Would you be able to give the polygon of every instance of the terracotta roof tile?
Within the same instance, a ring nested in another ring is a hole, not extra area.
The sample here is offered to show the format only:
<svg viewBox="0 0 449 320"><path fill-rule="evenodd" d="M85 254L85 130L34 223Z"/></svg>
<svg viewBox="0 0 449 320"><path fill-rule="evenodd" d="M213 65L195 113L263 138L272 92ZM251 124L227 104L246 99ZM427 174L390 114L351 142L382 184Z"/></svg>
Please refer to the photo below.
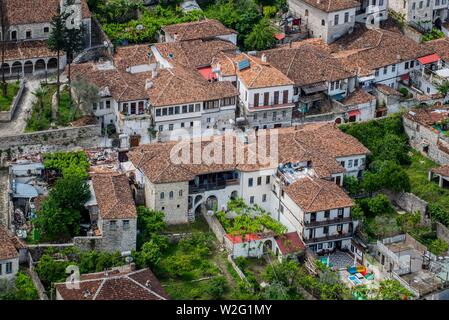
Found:
<svg viewBox="0 0 449 320"><path fill-rule="evenodd" d="M48 47L46 41L22 41L20 42L8 42L5 47L5 61L13 61L39 58L56 57L56 52L51 51Z"/></svg>
<svg viewBox="0 0 449 320"><path fill-rule="evenodd" d="M15 237L10 235L8 231L4 226L0 224L0 260L4 260L17 258L19 257L18 250L18 249L22 248L22 243L18 239L14 239Z"/></svg>
<svg viewBox="0 0 449 320"><path fill-rule="evenodd" d="M347 106L357 105L359 104L368 103L376 99L375 97L367 92L360 88L357 88L355 91L349 94L342 100L342 104L346 105Z"/></svg>
<svg viewBox="0 0 449 320"><path fill-rule="evenodd" d="M341 38L329 45L330 49L335 53L334 56L339 58L348 67L362 75L374 72L375 69L405 61L412 60L434 53L429 49L424 45L416 42L396 32L382 29L368 29L363 26L357 26L352 33Z"/></svg>
<svg viewBox="0 0 449 320"><path fill-rule="evenodd" d="M355 155L368 154L369 150L354 138L342 132L331 124L319 123L289 128L282 128L275 130L265 130L266 134L277 133L278 146L276 167L281 163L304 161L311 161L312 165L319 177L328 177L333 173L344 172L344 168L336 161L336 157ZM235 149L238 140L243 147L243 159L238 159L235 150L227 163L223 160L223 164L208 164L203 161L196 164L191 160L187 163L173 163L170 157L171 150L178 143L172 142L158 143L140 146L128 152L128 158L136 168L140 168L148 179L154 183L164 183L186 181L192 180L196 175L208 173L236 170L245 171L257 171L263 168L268 168L274 165L260 160L250 164L248 159L255 159L259 157L252 156L251 148L243 143L240 137L233 136L233 145ZM221 136L215 136L212 141L202 141L200 150L209 149L215 144L220 144L225 138ZM217 149L220 153L219 158L225 159L227 152L223 143ZM192 143L195 141L184 141L184 146L187 146L187 150L193 151ZM270 143L266 143L267 156L271 154L270 149ZM175 151L182 150L181 145ZM265 141L270 142L269 137Z"/></svg>
<svg viewBox="0 0 449 320"><path fill-rule="evenodd" d="M338 11L351 8L359 7L360 3L354 0L299 0L299 2L304 2L314 7L326 12L331 12Z"/></svg>
<svg viewBox="0 0 449 320"><path fill-rule="evenodd" d="M448 63L449 63L449 40L445 37L443 38L425 42L424 45L425 45L430 49L434 51L440 56L442 60Z"/></svg>
<svg viewBox="0 0 449 320"><path fill-rule="evenodd" d="M397 90L389 86L382 84L377 84L375 85L377 90L382 93L388 95L402 96L402 94Z"/></svg>
<svg viewBox="0 0 449 320"><path fill-rule="evenodd" d="M242 53L241 54L229 53L220 53L213 61L213 66L215 67L220 66L220 70L223 65L222 74L225 76L237 75L240 81L248 88L259 88L289 85L291 85L295 83L291 80L279 70L268 63L264 62L259 58L254 56ZM249 67L239 70L237 64L244 60L249 60Z"/></svg>
<svg viewBox="0 0 449 320"><path fill-rule="evenodd" d="M435 168L431 169L431 172L438 174L445 177L449 177L449 165L442 165L442 166Z"/></svg>
<svg viewBox="0 0 449 320"><path fill-rule="evenodd" d="M291 232L278 236L275 237L276 242L282 254L286 254L297 253L297 252L305 250L305 246L301 239L300 238L297 232L295 231L296 232Z"/></svg>
<svg viewBox="0 0 449 320"><path fill-rule="evenodd" d="M169 33L172 37L177 33L177 41L214 38L220 36L238 33L236 31L225 27L222 23L216 20L210 19L206 19L199 21L182 23L165 26L162 27L162 29L165 33Z"/></svg>
<svg viewBox="0 0 449 320"><path fill-rule="evenodd" d="M328 48L323 45L322 41L315 42L305 41L296 42L292 47L284 47L277 49L268 50L261 53L266 55L268 62L289 77L298 86L304 86L327 81L334 81L349 78L355 76L355 72L350 72L340 60L333 57Z"/></svg>
<svg viewBox="0 0 449 320"><path fill-rule="evenodd" d="M408 112L403 115L404 117L428 127L432 127L435 123L440 122L449 118L449 108L439 108L437 109L414 109Z"/></svg>
<svg viewBox="0 0 449 320"><path fill-rule="evenodd" d="M136 209L128 179L125 174L92 174L92 183L99 210L99 215L104 219L113 219L136 218L137 214Z"/></svg>
<svg viewBox="0 0 449 320"><path fill-rule="evenodd" d="M334 182L321 179L315 179L308 177L306 177L295 182L284 188L285 191L292 200L305 212L314 212L352 206L354 201Z"/></svg>
<svg viewBox="0 0 449 320"><path fill-rule="evenodd" d="M60 4L60 0L4 0L6 3L6 12L9 25L31 24L36 23L47 23L51 22L52 17L57 14L58 6ZM86 0L81 0L82 10L82 18L91 18L91 13L88 7Z"/></svg>
<svg viewBox="0 0 449 320"><path fill-rule="evenodd" d="M141 269L143 270L134 271L127 273L111 273L107 276L102 273L93 274L93 276L86 275L82 275L79 285L79 289L68 289L65 283L60 283L55 285L57 291L64 300L160 300L169 298L159 281L149 269Z"/></svg>

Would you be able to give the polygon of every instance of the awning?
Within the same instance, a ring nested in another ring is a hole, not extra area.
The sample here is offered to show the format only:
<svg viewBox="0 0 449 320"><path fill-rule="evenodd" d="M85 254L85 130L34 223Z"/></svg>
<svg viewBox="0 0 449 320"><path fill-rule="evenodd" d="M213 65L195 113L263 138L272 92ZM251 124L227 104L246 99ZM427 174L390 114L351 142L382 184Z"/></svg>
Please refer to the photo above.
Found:
<svg viewBox="0 0 449 320"><path fill-rule="evenodd" d="M308 94L309 94L322 91L326 91L327 89L327 88L326 84L322 83L318 84L316 84L308 86L302 88L305 93Z"/></svg>
<svg viewBox="0 0 449 320"><path fill-rule="evenodd" d="M356 116L361 114L361 112L357 109L358 110L353 110L348 112L348 114L351 118L351 116Z"/></svg>
<svg viewBox="0 0 449 320"><path fill-rule="evenodd" d="M420 63L424 65L427 64L436 62L440 60L440 57L436 54L430 54L432 55L425 56L417 59Z"/></svg>
<svg viewBox="0 0 449 320"><path fill-rule="evenodd" d="M361 77L359 78L359 82L364 82L371 81L375 79L375 76L374 75L370 75L370 76Z"/></svg>
<svg viewBox="0 0 449 320"><path fill-rule="evenodd" d="M409 80L409 74L408 73L401 76L401 80L405 80L403 81Z"/></svg>

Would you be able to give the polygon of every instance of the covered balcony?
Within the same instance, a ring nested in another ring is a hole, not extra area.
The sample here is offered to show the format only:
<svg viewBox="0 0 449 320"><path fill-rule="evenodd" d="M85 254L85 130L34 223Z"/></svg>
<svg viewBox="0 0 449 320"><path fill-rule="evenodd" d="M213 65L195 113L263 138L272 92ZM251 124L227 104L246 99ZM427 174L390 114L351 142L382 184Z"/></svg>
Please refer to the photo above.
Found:
<svg viewBox="0 0 449 320"><path fill-rule="evenodd" d="M222 172L199 175L193 180L189 181L189 194L203 193L207 191L214 190L218 190L226 188L227 186L236 185L240 184L239 176L238 172L234 171L225 171L227 172Z"/></svg>

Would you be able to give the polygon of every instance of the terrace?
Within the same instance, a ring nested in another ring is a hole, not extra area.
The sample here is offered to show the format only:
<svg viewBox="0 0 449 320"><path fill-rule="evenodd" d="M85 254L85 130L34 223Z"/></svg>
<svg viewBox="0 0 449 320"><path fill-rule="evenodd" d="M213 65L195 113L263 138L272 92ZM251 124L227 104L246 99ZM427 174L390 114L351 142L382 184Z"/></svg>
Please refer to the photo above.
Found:
<svg viewBox="0 0 449 320"><path fill-rule="evenodd" d="M288 185L293 183L298 180L304 178L308 176L314 176L316 171L310 167L310 163L297 162L297 163L280 164L277 171L276 176Z"/></svg>
<svg viewBox="0 0 449 320"><path fill-rule="evenodd" d="M223 172L207 174L203 175L198 175L195 180L189 181L189 194L203 193L207 191L214 190L218 190L226 188L227 186L236 185L240 183L239 177L237 172L233 171L226 171L228 172Z"/></svg>

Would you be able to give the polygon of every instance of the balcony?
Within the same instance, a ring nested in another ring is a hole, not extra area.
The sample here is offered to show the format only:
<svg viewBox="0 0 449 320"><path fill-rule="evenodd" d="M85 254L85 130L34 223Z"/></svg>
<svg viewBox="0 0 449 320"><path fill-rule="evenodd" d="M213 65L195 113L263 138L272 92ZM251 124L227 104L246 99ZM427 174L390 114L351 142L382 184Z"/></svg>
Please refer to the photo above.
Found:
<svg viewBox="0 0 449 320"><path fill-rule="evenodd" d="M283 103L275 103L273 102L275 101L271 100L266 104L261 105L249 104L244 103L248 108L251 111L256 111L269 109L273 109L291 106L293 106L294 103L292 99L288 99L287 101L283 101Z"/></svg>
<svg viewBox="0 0 449 320"><path fill-rule="evenodd" d="M323 220L317 221L305 221L304 223L304 227L308 228L324 226L329 225L339 224L344 223L348 223L353 221L352 217L338 217L336 218Z"/></svg>
<svg viewBox="0 0 449 320"><path fill-rule="evenodd" d="M318 93L306 95L300 95L298 100L302 103L308 103L321 100L324 99L323 91Z"/></svg>
<svg viewBox="0 0 449 320"><path fill-rule="evenodd" d="M220 190L233 185L239 185L240 180L238 179L225 179L221 180L218 180L214 182L206 183L201 183L197 185L191 184L189 184L189 194L192 194L203 193L207 191L216 190Z"/></svg>
<svg viewBox="0 0 449 320"><path fill-rule="evenodd" d="M308 239L303 239L306 244L309 244L319 242L324 242L338 240L349 238L353 236L355 234L352 232L341 232L343 233L339 233L322 237L316 237Z"/></svg>

